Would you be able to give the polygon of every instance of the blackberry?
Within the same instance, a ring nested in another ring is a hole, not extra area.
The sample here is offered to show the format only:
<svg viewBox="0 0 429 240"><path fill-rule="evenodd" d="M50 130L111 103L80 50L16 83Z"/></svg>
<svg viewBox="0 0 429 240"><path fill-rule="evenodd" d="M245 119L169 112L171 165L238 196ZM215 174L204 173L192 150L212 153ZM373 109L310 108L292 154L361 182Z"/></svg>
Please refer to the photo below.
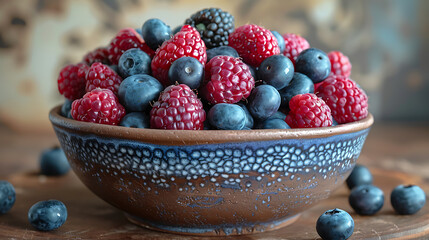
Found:
<svg viewBox="0 0 429 240"><path fill-rule="evenodd" d="M209 8L201 10L193 15L185 21L185 24L191 25L197 29L205 43L208 49L228 45L228 39L229 35L234 31L234 17L230 14L218 8Z"/></svg>

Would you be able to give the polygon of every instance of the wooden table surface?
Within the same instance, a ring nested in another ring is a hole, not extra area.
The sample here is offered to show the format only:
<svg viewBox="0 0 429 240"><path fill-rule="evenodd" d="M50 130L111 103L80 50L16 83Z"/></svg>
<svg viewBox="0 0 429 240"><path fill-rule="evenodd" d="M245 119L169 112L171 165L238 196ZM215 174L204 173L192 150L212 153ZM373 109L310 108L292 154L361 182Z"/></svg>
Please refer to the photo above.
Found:
<svg viewBox="0 0 429 240"><path fill-rule="evenodd" d="M10 212L4 215L0 215L0 239L44 239L48 238L55 239L116 239L120 238L139 239L202 239L197 237L185 237L177 235L160 233L140 228L126 221L124 216L117 210L99 199L82 185L74 174L70 173L66 176L58 178L47 178L37 174L38 166L38 159L41 151L58 143L53 132L44 134L16 133L0 126L0 179L6 179L18 185L17 194L20 198ZM376 177L375 185L380 185L389 199L391 189L398 183L418 183L428 194L429 190L429 124L403 123L394 123L384 124L376 123L371 130L359 159L359 163L369 166ZM425 234L429 232L429 203L417 215L402 217L394 213L387 198L384 209L374 217L362 217L354 214L347 202L348 190L344 187L336 192L334 196L306 211L296 223L284 229L268 233L228 238L232 239L317 239L315 223L319 214L330 207L339 207L350 212L356 221L355 232L350 239L390 239L393 235L407 239L429 239ZM26 220L26 213L29 207L37 201L52 198L56 198L64 201L69 209L69 218L65 225L56 231L44 233L35 231Z"/></svg>

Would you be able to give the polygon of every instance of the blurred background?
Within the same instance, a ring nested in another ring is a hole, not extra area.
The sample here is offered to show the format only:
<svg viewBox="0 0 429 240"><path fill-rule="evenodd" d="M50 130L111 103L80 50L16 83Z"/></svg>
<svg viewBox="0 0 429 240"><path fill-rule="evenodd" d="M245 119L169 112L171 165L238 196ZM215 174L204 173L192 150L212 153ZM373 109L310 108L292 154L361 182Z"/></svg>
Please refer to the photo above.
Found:
<svg viewBox="0 0 429 240"><path fill-rule="evenodd" d="M361 1L343 0L306 0L282 1L234 0L202 1L178 0L22 0L0 0L0 124L14 131L27 132L52 132L48 117L48 110L64 101L57 91L56 79L61 68L66 64L79 62L85 53L99 46L107 45L112 37L122 28L129 27L139 28L149 18L160 18L173 28L183 23L185 19L198 10L209 7L219 7L235 15L236 27L248 23L258 24L281 33L297 33L305 37L312 47L316 47L325 51L340 50L349 57L353 65L351 78L363 87L369 96L370 111L375 117L377 123L388 121L429 122L429 77L427 73L429 66L429 44L429 1L419 0L402 1L398 0Z"/></svg>

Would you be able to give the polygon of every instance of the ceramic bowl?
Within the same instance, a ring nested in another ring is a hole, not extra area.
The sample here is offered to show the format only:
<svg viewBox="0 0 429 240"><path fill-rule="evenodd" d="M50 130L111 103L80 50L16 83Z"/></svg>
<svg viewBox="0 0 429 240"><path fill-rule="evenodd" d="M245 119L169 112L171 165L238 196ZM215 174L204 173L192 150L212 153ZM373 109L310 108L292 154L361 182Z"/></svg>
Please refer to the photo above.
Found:
<svg viewBox="0 0 429 240"><path fill-rule="evenodd" d="M296 220L299 214L321 200L326 198L339 186L343 183L353 168L360 153L373 120L371 115L361 121L332 127L307 129L269 130L206 130L202 131L139 129L80 122L60 116L60 106L50 111L50 119L58 138L75 173L88 188L105 201L123 211L131 222L156 230L176 233L202 235L230 235L260 232L279 228L289 224Z"/></svg>

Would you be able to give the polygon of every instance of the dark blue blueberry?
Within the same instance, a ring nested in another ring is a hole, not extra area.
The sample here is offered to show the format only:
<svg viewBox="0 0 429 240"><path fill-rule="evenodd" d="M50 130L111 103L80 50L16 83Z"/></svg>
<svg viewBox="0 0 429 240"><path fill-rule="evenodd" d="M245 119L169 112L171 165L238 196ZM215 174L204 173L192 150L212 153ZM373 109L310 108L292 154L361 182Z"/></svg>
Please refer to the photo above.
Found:
<svg viewBox="0 0 429 240"><path fill-rule="evenodd" d="M151 74L151 59L148 54L141 50L137 48L133 48L124 52L121 56L118 63L118 69L119 73L122 78L126 78L133 75L142 74Z"/></svg>
<svg viewBox="0 0 429 240"><path fill-rule="evenodd" d="M240 130L245 127L246 119L246 114L244 110L239 106L235 104L220 103L213 106L210 110L208 114L209 123L218 129L227 130Z"/></svg>
<svg viewBox="0 0 429 240"><path fill-rule="evenodd" d="M383 191L379 188L375 186L371 185L360 185L353 188L349 196L349 203L356 213L362 215L373 215L381 209L384 204L384 195Z"/></svg>
<svg viewBox="0 0 429 240"><path fill-rule="evenodd" d="M295 67L295 71L302 73L308 76L313 82L313 83L317 83L322 81L327 78L330 73L331 69L331 64L329 59L326 53L319 49L315 48L310 48L305 50L300 53L296 60Z"/></svg>
<svg viewBox="0 0 429 240"><path fill-rule="evenodd" d="M171 84L179 83L188 85L192 89L196 89L199 87L204 75L204 66L196 59L192 57L182 57L173 62L169 69L168 74L169 80Z"/></svg>
<svg viewBox="0 0 429 240"><path fill-rule="evenodd" d="M184 25L180 25L176 27L172 30L172 33L173 35L179 32L183 26Z"/></svg>
<svg viewBox="0 0 429 240"><path fill-rule="evenodd" d="M0 180L0 215L3 214L7 213L13 206L15 202L16 199L15 190L12 184L6 181L4 181Z"/></svg>
<svg viewBox="0 0 429 240"><path fill-rule="evenodd" d="M109 69L110 68L115 72L118 74L119 74L119 70L118 65L109 65Z"/></svg>
<svg viewBox="0 0 429 240"><path fill-rule="evenodd" d="M170 39L170 38L172 34L171 28L162 21L159 19L153 18L155 19L150 19L145 22L142 27L142 33L144 40L149 47L154 50L155 50L160 46L161 46L164 41Z"/></svg>
<svg viewBox="0 0 429 240"><path fill-rule="evenodd" d="M245 127L251 129L253 128L254 124L254 120L247 108L245 104L240 102L236 104L239 105L245 112L246 116L246 120Z"/></svg>
<svg viewBox="0 0 429 240"><path fill-rule="evenodd" d="M339 125L337 121L333 118L332 119L333 122L331 126L335 126Z"/></svg>
<svg viewBox="0 0 429 240"><path fill-rule="evenodd" d="M31 225L37 229L41 231L50 231L58 228L63 225L67 218L67 210L65 205L61 202L57 200L50 200L38 202L32 206L29 210L28 215L28 219Z"/></svg>
<svg viewBox="0 0 429 240"><path fill-rule="evenodd" d="M163 87L159 81L151 76L144 74L137 74L124 79L119 87L118 93L119 99L123 106L126 108L127 112L143 112L150 106L150 102L156 100L163 89Z"/></svg>
<svg viewBox="0 0 429 240"><path fill-rule="evenodd" d="M391 203L396 212L403 215L409 215L413 214L417 212L424 206L426 201L426 197L425 193L419 186L413 185L399 185L392 191L391 196Z"/></svg>
<svg viewBox="0 0 429 240"><path fill-rule="evenodd" d="M121 126L135 128L149 128L150 126L150 121L149 117L146 113L140 112L130 112L124 116L119 124Z"/></svg>
<svg viewBox="0 0 429 240"><path fill-rule="evenodd" d="M316 225L316 230L320 237L324 240L344 240L349 238L353 234L354 228L354 221L352 217L345 211L337 208L327 211L318 218Z"/></svg>
<svg viewBox="0 0 429 240"><path fill-rule="evenodd" d="M347 179L346 182L349 189L352 189L357 186L364 185L371 185L373 182L373 177L371 173L368 168L362 165L358 164L356 164L351 173Z"/></svg>
<svg viewBox="0 0 429 240"><path fill-rule="evenodd" d="M260 129L290 129L289 125L284 120L277 118L270 118L258 123L257 128Z"/></svg>
<svg viewBox="0 0 429 240"><path fill-rule="evenodd" d="M73 100L68 99L67 98L61 108L61 115L68 118L72 118L71 115L71 106L73 102Z"/></svg>
<svg viewBox="0 0 429 240"><path fill-rule="evenodd" d="M214 48L210 49L207 49L207 62L209 62L213 57L218 56L229 56L233 57L238 58L239 56L236 50L233 48L229 46L221 46L219 47Z"/></svg>
<svg viewBox="0 0 429 240"><path fill-rule="evenodd" d="M285 120L286 116L287 115L282 112L278 111L277 112L270 116L268 119L278 119Z"/></svg>
<svg viewBox="0 0 429 240"><path fill-rule="evenodd" d="M274 87L270 85L260 85L252 90L250 95L247 100L248 100L247 108L253 117L258 120L263 120L268 118L278 111L280 104L281 100L280 95Z"/></svg>
<svg viewBox="0 0 429 240"><path fill-rule="evenodd" d="M279 91L281 98L281 107L284 109L289 109L289 102L293 96L300 94L313 93L314 93L314 85L311 79L306 76L306 75L299 73L294 73L293 77L289 85Z"/></svg>
<svg viewBox="0 0 429 240"><path fill-rule="evenodd" d="M55 148L48 149L42 152L42 153L40 157L40 168L41 174L48 176L60 176L65 174L69 172L70 168L70 166L65 154L63 150L59 147L53 147Z"/></svg>
<svg viewBox="0 0 429 240"><path fill-rule="evenodd" d="M246 64L248 67L251 73L251 74L255 81L257 81L257 70L252 66ZM259 81L257 82L261 82L263 81Z"/></svg>
<svg viewBox="0 0 429 240"><path fill-rule="evenodd" d="M263 61L259 67L257 72L258 80L261 80L267 84L271 85L278 90L288 86L294 75L294 68L293 64L287 56L281 55L274 55L267 58Z"/></svg>
<svg viewBox="0 0 429 240"><path fill-rule="evenodd" d="M284 52L285 48L285 41L281 34L276 31L271 31L271 32L275 37L277 39L278 45L280 49L280 53L282 54Z"/></svg>

